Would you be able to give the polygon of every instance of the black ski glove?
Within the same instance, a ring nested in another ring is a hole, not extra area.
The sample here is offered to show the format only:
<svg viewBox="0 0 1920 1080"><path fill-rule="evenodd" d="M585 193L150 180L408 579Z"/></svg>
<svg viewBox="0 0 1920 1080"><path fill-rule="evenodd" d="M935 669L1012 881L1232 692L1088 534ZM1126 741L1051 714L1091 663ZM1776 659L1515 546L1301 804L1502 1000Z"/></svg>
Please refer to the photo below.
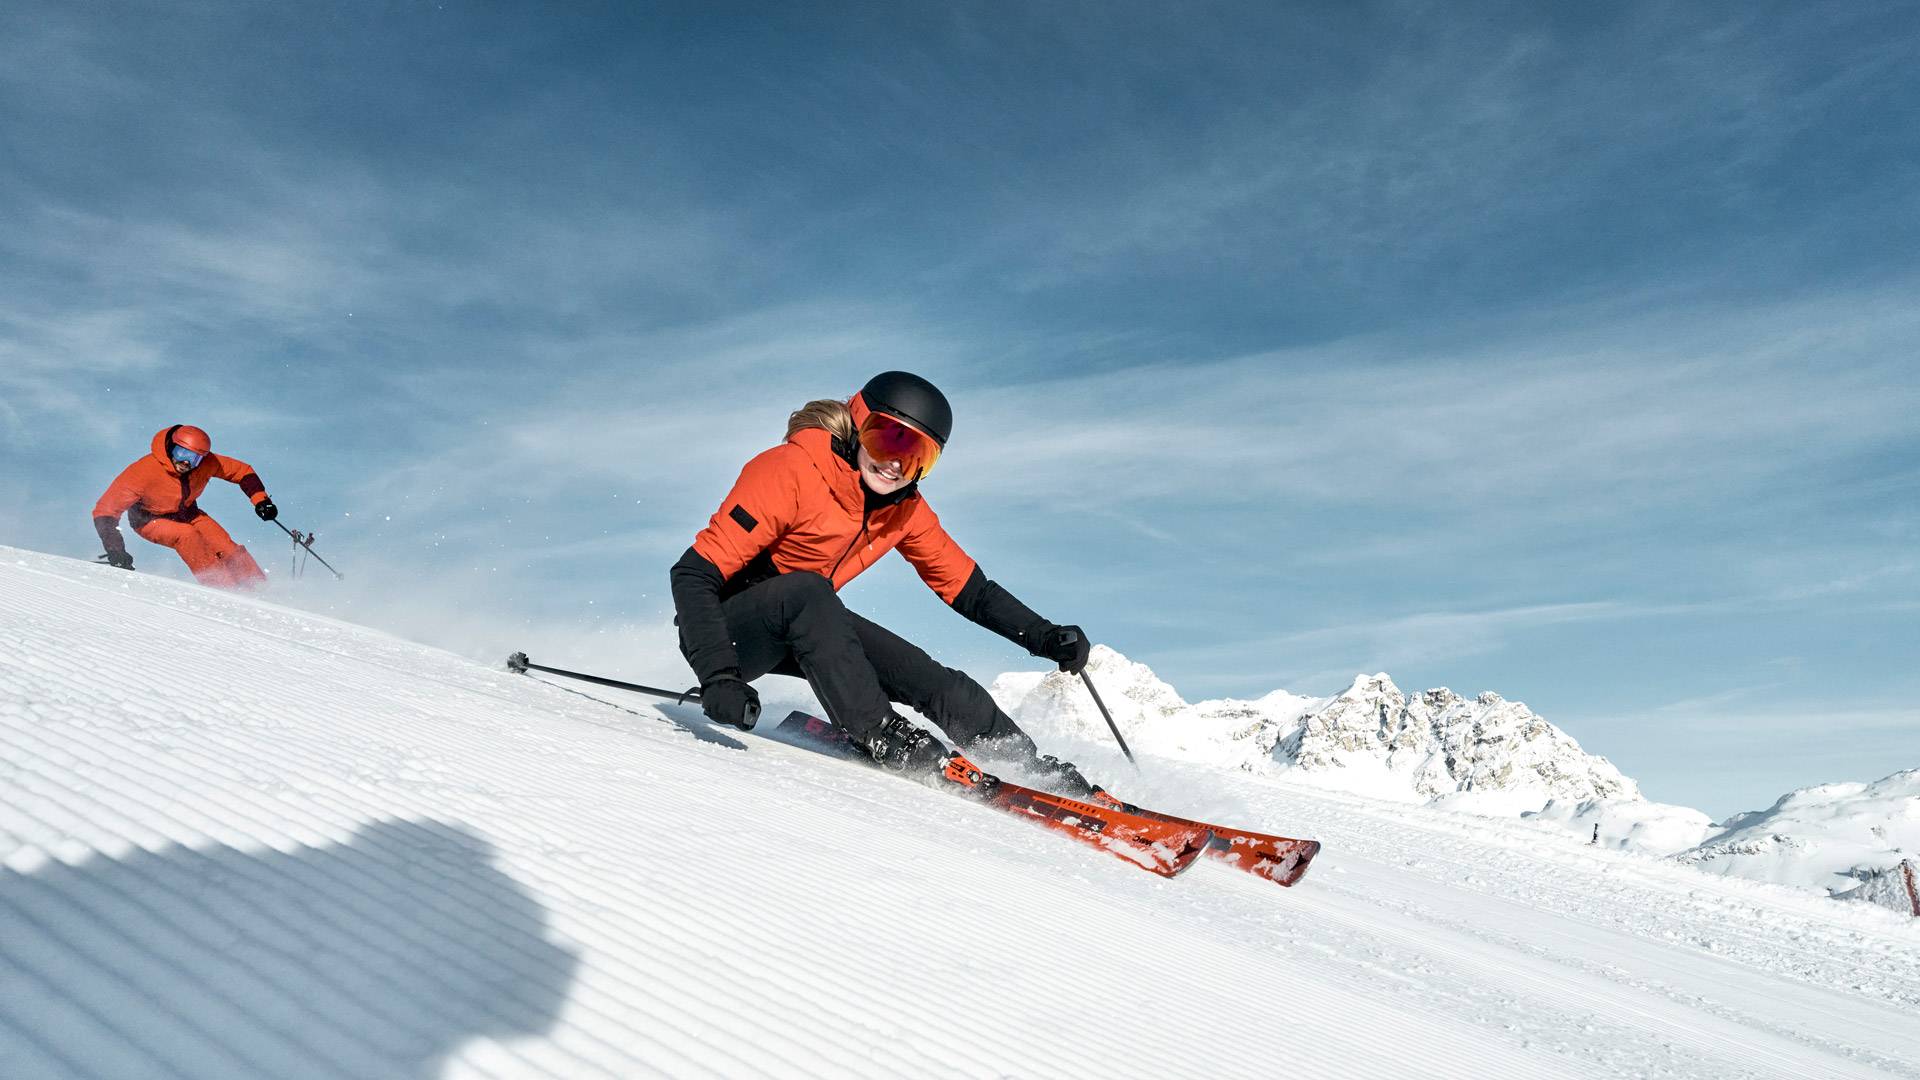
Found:
<svg viewBox="0 0 1920 1080"><path fill-rule="evenodd" d="M1075 674L1081 673L1087 665L1090 653L1090 645L1083 630L1077 625L1053 625L1041 633L1035 649L1035 655L1056 661L1060 671Z"/></svg>
<svg viewBox="0 0 1920 1080"><path fill-rule="evenodd" d="M256 504L254 508L256 515L264 522L273 522L277 517L277 508L269 497Z"/></svg>
<svg viewBox="0 0 1920 1080"><path fill-rule="evenodd" d="M130 571L134 569L134 564L130 553L123 549L115 551L108 551L103 557L106 563L110 566Z"/></svg>
<svg viewBox="0 0 1920 1080"><path fill-rule="evenodd" d="M761 707L757 691L736 673L721 673L702 685L701 690L702 709L706 716L715 722L750 731L758 721Z"/></svg>

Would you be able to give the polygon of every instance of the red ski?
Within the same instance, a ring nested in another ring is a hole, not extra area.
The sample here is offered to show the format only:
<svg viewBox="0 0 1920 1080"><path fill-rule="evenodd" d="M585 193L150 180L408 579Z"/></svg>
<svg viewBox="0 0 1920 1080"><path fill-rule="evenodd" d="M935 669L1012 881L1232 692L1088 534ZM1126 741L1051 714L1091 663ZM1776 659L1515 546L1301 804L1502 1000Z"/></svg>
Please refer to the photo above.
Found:
<svg viewBox="0 0 1920 1080"><path fill-rule="evenodd" d="M951 753L942 778L990 806L1032 820L1052 830L1162 876L1173 877L1188 869L1211 846L1212 834L1205 825L1156 819L1111 806L1071 799L1005 781L984 772L959 753ZM865 762L843 731L821 719L796 711L783 720L777 729Z"/></svg>
<svg viewBox="0 0 1920 1080"><path fill-rule="evenodd" d="M1104 790L1096 790L1093 801L1143 818L1175 824L1193 825L1207 829L1211 838L1205 854L1210 858L1284 886L1292 886L1304 876L1321 846L1318 841L1275 836L1196 821L1141 808L1120 800Z"/></svg>
<svg viewBox="0 0 1920 1080"><path fill-rule="evenodd" d="M957 752L952 752L943 777L990 805L1031 819L1090 846L1104 850L1161 876L1172 877L1184 872L1204 852L1210 850L1213 837L1206 825L1161 820L1109 806L1075 800L1008 782L987 774Z"/></svg>

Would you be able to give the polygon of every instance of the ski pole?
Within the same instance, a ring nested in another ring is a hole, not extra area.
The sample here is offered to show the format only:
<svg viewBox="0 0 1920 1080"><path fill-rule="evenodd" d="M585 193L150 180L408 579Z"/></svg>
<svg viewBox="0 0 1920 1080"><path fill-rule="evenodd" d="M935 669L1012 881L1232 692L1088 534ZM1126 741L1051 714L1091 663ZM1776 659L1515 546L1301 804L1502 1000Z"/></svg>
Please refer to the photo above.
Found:
<svg viewBox="0 0 1920 1080"><path fill-rule="evenodd" d="M1137 763L1114 721L1084 668L1079 673L1080 677L1090 694L1127 760L1137 768Z"/></svg>
<svg viewBox="0 0 1920 1080"><path fill-rule="evenodd" d="M1080 674L1081 678L1110 729L1127 760L1137 768L1137 762L1120 733L1114 721L1084 669Z"/></svg>
<svg viewBox="0 0 1920 1080"><path fill-rule="evenodd" d="M531 662L524 652L515 652L507 659L507 667L509 671L522 674L534 670L619 689L631 691L668 699L680 704L700 703L701 697L698 687L682 692L669 690L546 666ZM747 727L751 727L758 720L759 710L756 704L748 703Z"/></svg>
<svg viewBox="0 0 1920 1080"><path fill-rule="evenodd" d="M309 534L304 535L289 528L276 518L274 522L293 539L294 543L303 548L305 552L334 574L337 579L343 580L345 576L328 563L323 557L312 551L313 535Z"/></svg>

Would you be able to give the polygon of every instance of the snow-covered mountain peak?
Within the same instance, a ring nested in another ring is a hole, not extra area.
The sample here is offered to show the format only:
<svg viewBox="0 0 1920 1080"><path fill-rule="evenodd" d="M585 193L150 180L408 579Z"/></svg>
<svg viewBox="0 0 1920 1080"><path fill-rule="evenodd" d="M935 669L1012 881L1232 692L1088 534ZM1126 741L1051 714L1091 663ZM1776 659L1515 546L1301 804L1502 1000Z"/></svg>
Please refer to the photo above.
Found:
<svg viewBox="0 0 1920 1080"><path fill-rule="evenodd" d="M1254 700L1227 699L1190 704L1149 668L1106 646L1095 645L1085 671L1128 743L1141 752L1240 769L1258 769L1268 762L1276 742L1294 726L1303 710L1317 702L1278 690ZM1004 709L1045 744L1063 740L1109 744L1113 738L1081 678L1057 672L1007 672L992 682L991 693Z"/></svg>
<svg viewBox="0 0 1920 1080"><path fill-rule="evenodd" d="M1370 675L1364 673L1356 674L1352 684L1346 693L1356 695L1370 692L1397 694L1401 693L1389 674L1385 672L1378 672Z"/></svg>
<svg viewBox="0 0 1920 1080"><path fill-rule="evenodd" d="M1041 717L1042 729L1059 737L1085 741L1103 741L1112 739L1090 694L1078 676L1057 672L1010 672L997 677L989 691L1005 707L1018 702L1012 713L1027 727L1027 718ZM1158 678L1147 665L1135 662L1106 645L1092 647L1086 671L1121 730L1130 739L1137 732L1160 725L1190 707L1169 684Z"/></svg>
<svg viewBox="0 0 1920 1080"><path fill-rule="evenodd" d="M1409 697L1384 673L1357 676L1349 689L1304 716L1301 725L1278 745L1276 756L1283 765L1313 777L1332 777L1331 786L1350 787L1370 793L1430 800L1459 793L1505 793L1509 810L1538 809L1551 800L1640 800L1637 786L1603 758L1584 752L1574 739L1527 708L1488 690L1469 700L1443 686Z"/></svg>
<svg viewBox="0 0 1920 1080"><path fill-rule="evenodd" d="M1722 823L1718 832L1675 858L1704 870L1758 880L1819 885L1836 894L1853 889L1879 871L1920 855L1920 768L1900 771L1872 783L1845 782L1816 785L1784 794L1769 809L1738 814Z"/></svg>
<svg viewBox="0 0 1920 1080"><path fill-rule="evenodd" d="M1143 751L1259 772L1286 771L1315 784L1404 801L1424 801L1470 793L1478 797L1498 796L1500 814L1537 810L1554 798L1570 803L1641 799L1637 786L1603 758L1585 753L1575 740L1524 706L1489 690L1470 700L1442 686L1409 696L1386 672L1356 675L1346 690L1328 699L1313 699L1279 690L1254 700L1227 699L1190 704L1148 667L1104 646L1095 646L1087 671L1126 739ZM1058 673L1015 672L1003 675L993 683L992 694L1015 719L1042 739L1106 742L1111 736L1080 679Z"/></svg>
<svg viewBox="0 0 1920 1080"><path fill-rule="evenodd" d="M1145 664L1133 661L1107 645L1095 645L1091 650L1086 672L1102 686L1110 688L1102 697L1117 695L1137 703L1147 712L1168 716L1186 708L1187 704L1171 685L1162 680ZM1055 673L1057 681L1078 684L1078 677Z"/></svg>

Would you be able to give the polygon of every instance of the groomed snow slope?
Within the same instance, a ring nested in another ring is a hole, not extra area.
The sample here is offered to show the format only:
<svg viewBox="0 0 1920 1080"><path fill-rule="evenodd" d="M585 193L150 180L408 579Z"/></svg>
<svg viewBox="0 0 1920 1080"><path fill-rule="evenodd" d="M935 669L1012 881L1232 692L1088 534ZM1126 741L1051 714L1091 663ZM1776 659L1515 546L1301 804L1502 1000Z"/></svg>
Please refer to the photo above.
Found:
<svg viewBox="0 0 1920 1080"><path fill-rule="evenodd" d="M0 547L0 1077L867 1076L1920 1076L1920 922L1580 845L1550 827L1448 815L1147 758L1142 778L1091 746L1071 748L1135 801L1326 841L1312 874L1292 891L1205 863L1169 882L949 795L627 699L629 711L362 629L173 582Z"/></svg>

